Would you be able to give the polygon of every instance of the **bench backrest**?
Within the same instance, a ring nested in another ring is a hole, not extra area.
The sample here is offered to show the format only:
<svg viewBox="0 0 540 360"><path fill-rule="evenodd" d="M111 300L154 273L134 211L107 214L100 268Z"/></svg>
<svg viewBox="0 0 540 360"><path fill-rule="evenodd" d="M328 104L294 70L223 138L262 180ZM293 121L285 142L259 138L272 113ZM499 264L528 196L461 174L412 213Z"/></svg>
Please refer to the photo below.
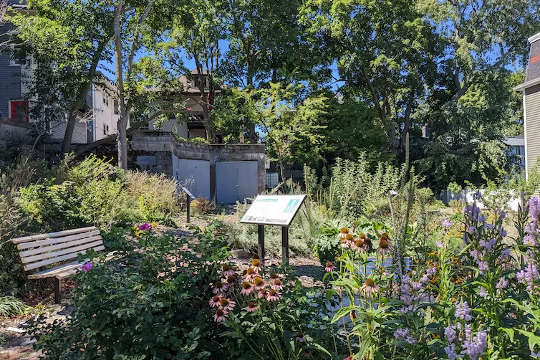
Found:
<svg viewBox="0 0 540 360"><path fill-rule="evenodd" d="M30 236L12 239L12 242L17 245L20 257L24 266L24 270L28 272L36 271L36 269L70 260L76 259L79 254L83 254L92 249L96 251L104 250L103 240L98 229L94 227L83 228Z"/></svg>

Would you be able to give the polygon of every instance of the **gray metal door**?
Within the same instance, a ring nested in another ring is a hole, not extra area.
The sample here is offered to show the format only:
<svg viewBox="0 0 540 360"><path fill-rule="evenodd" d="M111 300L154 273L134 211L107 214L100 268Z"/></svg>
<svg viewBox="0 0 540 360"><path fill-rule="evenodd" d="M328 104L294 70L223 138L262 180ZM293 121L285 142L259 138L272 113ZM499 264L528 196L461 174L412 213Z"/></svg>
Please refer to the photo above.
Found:
<svg viewBox="0 0 540 360"><path fill-rule="evenodd" d="M233 161L229 162L220 162L216 163L216 179L217 203L232 204L238 201L242 201L247 198L256 196L258 192L258 165L257 161Z"/></svg>

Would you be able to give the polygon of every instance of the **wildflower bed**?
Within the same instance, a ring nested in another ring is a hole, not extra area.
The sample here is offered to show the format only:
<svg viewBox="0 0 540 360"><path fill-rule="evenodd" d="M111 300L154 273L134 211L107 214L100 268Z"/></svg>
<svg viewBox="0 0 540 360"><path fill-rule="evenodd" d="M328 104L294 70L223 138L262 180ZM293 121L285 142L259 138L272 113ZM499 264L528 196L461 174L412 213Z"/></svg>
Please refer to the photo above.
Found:
<svg viewBox="0 0 540 360"><path fill-rule="evenodd" d="M536 358L540 350L539 274L537 268L540 206L537 198L532 198L512 219L518 236L510 240L504 228L506 213L500 209L484 213L475 204L468 206L463 214L444 220L433 235L436 245L426 254L410 254L395 238L392 229L372 223L337 229L336 241L340 249L337 257L326 262L322 287L306 288L285 268L263 268L256 258L244 266L230 262L225 233L212 225L202 230L195 228L193 237L155 236L151 226L135 228L132 233L140 240L117 244L118 256L111 262L103 262L97 258L77 276L78 287L73 291L72 301L79 306L67 321L44 326L38 319L31 328L45 357L53 359L90 358L239 359L514 359ZM409 270L403 259L413 255L413 269Z"/></svg>

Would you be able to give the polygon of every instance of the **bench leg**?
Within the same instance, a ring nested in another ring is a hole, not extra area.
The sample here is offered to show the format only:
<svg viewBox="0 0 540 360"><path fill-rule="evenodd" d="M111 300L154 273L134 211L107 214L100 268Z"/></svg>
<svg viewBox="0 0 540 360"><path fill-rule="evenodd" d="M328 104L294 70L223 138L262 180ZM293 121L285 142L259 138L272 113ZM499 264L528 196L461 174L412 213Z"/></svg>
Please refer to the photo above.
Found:
<svg viewBox="0 0 540 360"><path fill-rule="evenodd" d="M55 304L59 304L61 302L62 284L62 280L58 278L55 278Z"/></svg>

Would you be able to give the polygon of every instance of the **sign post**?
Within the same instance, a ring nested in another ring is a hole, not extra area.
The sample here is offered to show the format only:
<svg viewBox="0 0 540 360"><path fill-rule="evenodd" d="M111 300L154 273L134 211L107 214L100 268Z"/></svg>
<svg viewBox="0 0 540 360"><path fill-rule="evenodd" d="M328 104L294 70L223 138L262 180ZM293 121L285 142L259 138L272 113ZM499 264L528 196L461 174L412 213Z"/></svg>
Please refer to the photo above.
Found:
<svg viewBox="0 0 540 360"><path fill-rule="evenodd" d="M186 219L187 223L190 223L190 208L191 200L195 198L191 192L186 188L183 186L179 185L181 189L186 195Z"/></svg>
<svg viewBox="0 0 540 360"><path fill-rule="evenodd" d="M273 225L282 227L282 262L287 265L289 261L289 248L288 229L292 221L296 215L299 209L305 200L306 195L258 195L248 210L242 218L240 223L254 224L258 224L258 254L261 261L264 265L265 248L264 250L264 225Z"/></svg>

